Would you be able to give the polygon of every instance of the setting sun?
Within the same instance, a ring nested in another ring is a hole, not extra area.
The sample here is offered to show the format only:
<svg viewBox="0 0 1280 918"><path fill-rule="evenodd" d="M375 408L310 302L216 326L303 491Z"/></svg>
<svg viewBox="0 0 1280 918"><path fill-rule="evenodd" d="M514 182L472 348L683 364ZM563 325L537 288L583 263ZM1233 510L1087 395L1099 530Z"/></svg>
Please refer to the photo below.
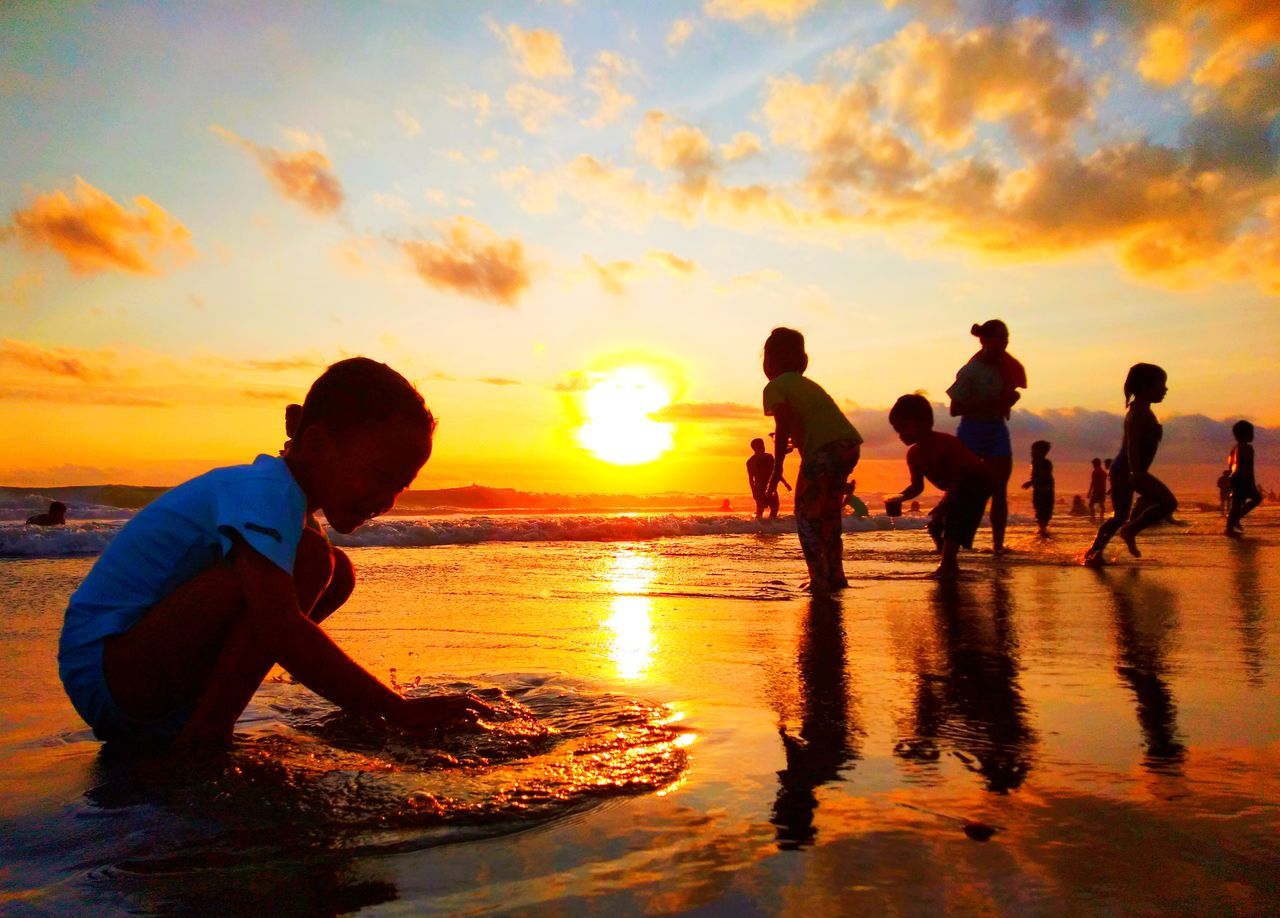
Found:
<svg viewBox="0 0 1280 918"><path fill-rule="evenodd" d="M651 416L671 402L670 390L653 373L643 367L620 367L599 375L585 393L583 399L585 422L577 431L579 442L598 459L617 465L636 465L653 461L672 448L672 425L654 420Z"/></svg>

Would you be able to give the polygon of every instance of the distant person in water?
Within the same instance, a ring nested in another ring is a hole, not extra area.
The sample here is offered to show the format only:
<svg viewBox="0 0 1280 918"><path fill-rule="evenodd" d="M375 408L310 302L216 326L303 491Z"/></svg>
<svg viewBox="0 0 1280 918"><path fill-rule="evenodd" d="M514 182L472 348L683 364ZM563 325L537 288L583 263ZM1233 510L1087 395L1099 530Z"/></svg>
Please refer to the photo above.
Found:
<svg viewBox="0 0 1280 918"><path fill-rule="evenodd" d="M970 333L981 340L981 348L957 373L955 381L946 393L951 397L950 414L961 418L956 434L963 444L989 467L993 486L990 515L994 551L1002 554L1007 523L1007 484L1012 472L1012 447L1007 423L1013 406L1021 397L1017 390L1027 388L1026 372L1021 363L1008 353L1009 330L999 318L971 326Z"/></svg>
<svg viewBox="0 0 1280 918"><path fill-rule="evenodd" d="M1253 443L1255 432L1254 425L1246 420L1239 420L1231 429L1237 443L1231 449L1228 459L1230 478L1231 503L1225 531L1228 536L1237 537L1242 533L1241 520L1262 502L1262 495L1255 479L1255 454Z"/></svg>
<svg viewBox="0 0 1280 918"><path fill-rule="evenodd" d="M764 414L775 418L775 462L765 494L774 497L782 477L789 441L794 440L802 459L795 485L795 511L799 538L809 573L809 589L817 595L845 588L848 584L843 568L842 509L847 479L860 458L861 437L824 388L804 375L809 362L801 332L781 326L773 330L764 344L762 370L769 381L763 392Z"/></svg>
<svg viewBox="0 0 1280 918"><path fill-rule="evenodd" d="M1033 506L1040 536L1044 537L1048 535L1048 525L1053 515L1055 498L1055 486L1052 462L1047 458L1052 445L1048 440L1036 440L1031 446L1031 455L1030 478L1022 485L1022 489L1032 489Z"/></svg>
<svg viewBox="0 0 1280 918"><path fill-rule="evenodd" d="M762 438L755 438L750 443L753 453L746 462L749 484L756 506L756 520L762 520L766 509L769 511L769 519L776 519L780 502L776 490L770 494L768 487L775 463L774 457L767 452Z"/></svg>
<svg viewBox="0 0 1280 918"><path fill-rule="evenodd" d="M889 422L908 449L906 459L911 478L910 484L900 494L886 498L886 508L890 516L898 515L902 502L912 499L922 492L925 479L944 492L943 499L934 510L931 526L936 523L936 531L930 533L941 545L942 559L933 576L944 579L954 578L958 572L958 551L960 547L970 548L992 490L991 470L956 437L933 430L934 420L932 407L924 395L912 394L900 397L889 412Z"/></svg>
<svg viewBox="0 0 1280 918"><path fill-rule="evenodd" d="M1078 494L1073 497L1073 501L1068 515L1075 516L1083 516L1088 515L1093 519L1092 508L1086 505L1083 495Z"/></svg>
<svg viewBox="0 0 1280 918"><path fill-rule="evenodd" d="M341 707L412 729L459 727L496 712L468 694L404 698L346 655L318 625L348 599L355 581L350 559L331 545L313 515L322 510L330 528L346 534L391 508L431 454L435 421L416 388L390 367L366 358L353 358L330 365L311 387L300 411L287 413L290 439L282 456L259 455L253 464L216 469L170 490L137 513L115 536L69 601L59 647L59 672L71 702L101 740L143 746L223 742L274 662L280 663L295 679Z"/></svg>
<svg viewBox="0 0 1280 918"><path fill-rule="evenodd" d="M1108 477L1108 470L1104 469L1102 459L1095 457L1092 461L1092 467L1088 492L1088 514L1092 519L1106 516L1106 501Z"/></svg>
<svg viewBox="0 0 1280 918"><path fill-rule="evenodd" d="M60 501L52 501L47 512L28 517L26 521L27 525L44 526L60 526L66 523L67 506Z"/></svg>
<svg viewBox="0 0 1280 918"><path fill-rule="evenodd" d="M856 480L851 479L846 488L846 495L844 501L844 505L850 508L851 514L854 518L866 518L870 516L870 512L865 503L856 494Z"/></svg>
<svg viewBox="0 0 1280 918"><path fill-rule="evenodd" d="M1142 557L1135 538L1147 527L1171 515L1177 509L1177 500L1167 486L1149 472L1162 438L1162 429L1150 406L1163 401L1167 393L1167 375L1161 367L1147 363L1138 363L1131 367L1126 377L1123 388L1127 408L1120 451L1111 467L1111 483L1113 516L1102 523L1093 544L1085 555L1085 563L1102 564L1104 549L1113 535L1119 535L1133 556ZM1130 519L1135 493L1145 499L1143 508Z"/></svg>

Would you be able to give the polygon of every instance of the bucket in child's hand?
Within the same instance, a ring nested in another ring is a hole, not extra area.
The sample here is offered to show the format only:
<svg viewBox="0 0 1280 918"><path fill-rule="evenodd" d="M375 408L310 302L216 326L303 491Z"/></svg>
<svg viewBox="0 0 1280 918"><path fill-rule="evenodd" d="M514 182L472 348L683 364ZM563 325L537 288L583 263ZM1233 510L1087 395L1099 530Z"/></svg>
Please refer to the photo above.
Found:
<svg viewBox="0 0 1280 918"><path fill-rule="evenodd" d="M885 500L886 515L892 518L902 516L902 504L903 502L901 498L890 498Z"/></svg>

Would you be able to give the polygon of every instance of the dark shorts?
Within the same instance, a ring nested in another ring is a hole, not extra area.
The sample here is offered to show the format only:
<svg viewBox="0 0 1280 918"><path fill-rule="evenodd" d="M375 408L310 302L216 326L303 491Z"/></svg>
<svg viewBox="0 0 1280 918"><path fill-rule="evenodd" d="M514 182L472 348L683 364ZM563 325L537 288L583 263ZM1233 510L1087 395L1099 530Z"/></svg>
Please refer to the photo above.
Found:
<svg viewBox="0 0 1280 918"><path fill-rule="evenodd" d="M1054 509L1055 495L1053 491L1038 491L1033 493L1033 505L1036 518L1038 522L1046 522L1052 518Z"/></svg>
<svg viewBox="0 0 1280 918"><path fill-rule="evenodd" d="M1230 493L1233 499L1240 500L1250 500L1252 499L1261 500L1262 496L1260 491L1257 486L1256 482L1252 477L1248 478L1239 478L1233 477L1231 481L1231 488Z"/></svg>
<svg viewBox="0 0 1280 918"><path fill-rule="evenodd" d="M1007 425L1004 420L988 421L962 417L955 434L966 447L976 455L983 458L1012 457L1011 441Z"/></svg>
<svg viewBox="0 0 1280 918"><path fill-rule="evenodd" d="M969 478L958 481L948 490L941 504L934 512L943 521L943 536L971 550L975 535L983 517L992 490L989 483L977 478Z"/></svg>

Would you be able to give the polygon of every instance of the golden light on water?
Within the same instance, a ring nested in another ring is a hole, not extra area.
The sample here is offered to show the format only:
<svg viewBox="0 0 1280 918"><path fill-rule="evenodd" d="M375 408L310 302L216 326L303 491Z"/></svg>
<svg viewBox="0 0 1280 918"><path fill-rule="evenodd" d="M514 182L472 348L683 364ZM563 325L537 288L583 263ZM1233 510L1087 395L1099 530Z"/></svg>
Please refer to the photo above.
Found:
<svg viewBox="0 0 1280 918"><path fill-rule="evenodd" d="M616 665L619 678L631 680L643 676L651 664L654 646L654 638L650 616L652 604L650 597L636 594L643 592L655 577L652 557L628 548L620 548L612 559L608 577L611 589L616 593L611 602L611 614L602 624L610 633L610 654Z"/></svg>
<svg viewBox="0 0 1280 918"><path fill-rule="evenodd" d="M671 393L667 386L647 368L636 366L617 367L600 375L585 392L583 399L585 422L577 431L579 442L598 459L617 465L636 465L654 461L673 447L673 425L654 420L652 415L671 403Z"/></svg>

